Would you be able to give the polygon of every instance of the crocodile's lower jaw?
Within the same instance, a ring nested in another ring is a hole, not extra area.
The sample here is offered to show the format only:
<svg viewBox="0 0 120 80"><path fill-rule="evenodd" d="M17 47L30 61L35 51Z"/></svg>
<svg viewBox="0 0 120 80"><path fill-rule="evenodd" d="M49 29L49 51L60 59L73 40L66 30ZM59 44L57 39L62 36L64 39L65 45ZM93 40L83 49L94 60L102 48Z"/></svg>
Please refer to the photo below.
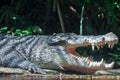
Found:
<svg viewBox="0 0 120 80"><path fill-rule="evenodd" d="M83 73L92 74L99 70L108 70L113 68L114 64L114 62L108 63L110 64L106 63L105 62L102 58L101 61L97 62L99 61L92 61L88 59L88 56L87 58L83 57L79 57L79 58L74 56L78 61L79 63L80 61L86 63L84 65L80 65L78 62L78 65L71 64L63 65L62 67L66 70L72 70L78 72L82 73L81 72Z"/></svg>
<svg viewBox="0 0 120 80"><path fill-rule="evenodd" d="M108 70L114 67L113 66L112 64L111 67L106 68L104 67L85 67L72 65L66 65L62 67L66 70L71 70L82 73L90 74L94 74L96 71L101 70Z"/></svg>

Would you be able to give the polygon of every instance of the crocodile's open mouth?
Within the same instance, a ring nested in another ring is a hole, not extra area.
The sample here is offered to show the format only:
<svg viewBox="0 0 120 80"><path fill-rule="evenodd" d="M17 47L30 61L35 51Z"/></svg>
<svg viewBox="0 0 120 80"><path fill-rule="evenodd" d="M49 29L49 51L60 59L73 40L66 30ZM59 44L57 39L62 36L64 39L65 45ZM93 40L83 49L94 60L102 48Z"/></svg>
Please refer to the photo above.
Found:
<svg viewBox="0 0 120 80"><path fill-rule="evenodd" d="M64 67L67 69L69 69L69 67L69 66L73 66L71 67L70 68L71 69L74 68L72 69L80 72L89 73L93 73L98 70L105 70L113 68L114 64L114 61L110 63L106 63L103 58L102 60L101 58L101 61L95 61L93 58L89 57L84 57L79 54L76 52L76 48L85 46L88 47L86 46L91 46L93 51L96 47L99 51L100 48L103 48L104 45L108 45L108 48L113 48L115 44L119 43L118 42L118 40L117 36L111 33L108 34L106 34L111 36L108 38L108 35L106 39L106 36L100 37L101 36L97 36L92 39L93 38L87 38L83 40L85 40L84 43L80 44L75 44L67 43L66 45L66 49L68 52L76 57L80 58L78 59L80 60L85 63L87 63L85 64L87 65L82 67L82 66L68 65Z"/></svg>
<svg viewBox="0 0 120 80"><path fill-rule="evenodd" d="M103 48L104 45L108 45L109 48L113 48L115 44L119 43L118 42L118 38L114 33L110 32L110 33L104 35L92 36L94 35L90 36L89 36L73 35L73 34L67 37L64 37L64 35L55 37L55 41L53 38L53 42L55 43L50 43L50 45L61 45L65 47L66 51L74 56L78 61L79 62L81 62L85 63L84 66L80 66L79 67L79 63L78 64L78 65L68 65L70 64L63 66L65 69L72 70L72 69L77 71L78 72L93 73L98 70L105 70L113 68L114 64L114 62L108 63L110 64L106 63L102 58L101 61L96 61L93 59L89 57L84 57L79 54L76 52L76 48L86 46L91 46L93 51L96 47L99 51L100 48ZM56 38L58 38L58 41L56 41Z"/></svg>
<svg viewBox="0 0 120 80"><path fill-rule="evenodd" d="M82 61L86 63L86 66L82 67L82 66L68 65L63 68L69 69L70 66L70 69L74 68L72 69L80 72L89 73L93 73L98 70L107 70L113 68L114 64L114 61L110 63L109 64L104 61L104 59L101 59L101 61L96 61L92 58L94 57L89 56L91 57L84 57L79 54L76 52L76 48L86 46L91 46L93 51L96 47L99 51L100 48L103 48L104 45L108 45L108 48L113 48L116 43L117 45L118 41L119 40L116 40L106 41L104 37L100 42L96 43L91 42L93 43L87 42L87 41L82 44L75 44L77 45L73 44L68 44L70 43L66 44L66 50L71 54L76 57L81 58L80 60L84 60Z"/></svg>

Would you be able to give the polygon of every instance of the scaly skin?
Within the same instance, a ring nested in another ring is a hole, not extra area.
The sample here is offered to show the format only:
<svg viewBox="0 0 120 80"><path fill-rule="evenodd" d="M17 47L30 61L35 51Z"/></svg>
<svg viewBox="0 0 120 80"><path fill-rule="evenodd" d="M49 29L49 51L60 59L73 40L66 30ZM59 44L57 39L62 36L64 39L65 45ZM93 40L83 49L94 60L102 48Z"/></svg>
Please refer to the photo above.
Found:
<svg viewBox="0 0 120 80"><path fill-rule="evenodd" d="M113 62L109 64L105 63L103 59L99 62L90 60L88 57L84 57L80 55L75 51L77 47L87 46L91 45L92 46L92 50L94 50L94 47L97 47L98 49L106 44L111 48L118 42L118 38L114 33L110 32L110 33L104 35L92 36L94 35L88 36L82 36L71 33L70 34L66 34L60 33L62 34L48 35L35 35L23 36L17 37L11 36L5 35L7 36L1 35L0 36L0 63L2 66L9 67L13 67L20 68L24 69L29 70L35 73L40 73L45 74L45 71L41 70L44 69L42 68L47 69L62 70L64 70L62 71L71 70L84 73L93 73L99 70L107 70L113 68L114 62Z"/></svg>

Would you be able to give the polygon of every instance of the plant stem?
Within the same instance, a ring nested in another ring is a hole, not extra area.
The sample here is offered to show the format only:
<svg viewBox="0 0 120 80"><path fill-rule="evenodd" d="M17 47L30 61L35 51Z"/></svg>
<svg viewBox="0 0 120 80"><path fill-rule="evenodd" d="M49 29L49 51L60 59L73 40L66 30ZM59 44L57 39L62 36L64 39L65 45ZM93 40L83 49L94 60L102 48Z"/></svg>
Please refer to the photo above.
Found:
<svg viewBox="0 0 120 80"><path fill-rule="evenodd" d="M61 26L62 32L65 33L64 23L63 20L62 15L59 4L59 0L56 1L57 10L60 22Z"/></svg>
<svg viewBox="0 0 120 80"><path fill-rule="evenodd" d="M83 18L84 8L86 0L85 1L82 7L81 13L80 26L80 35L84 34L83 33Z"/></svg>

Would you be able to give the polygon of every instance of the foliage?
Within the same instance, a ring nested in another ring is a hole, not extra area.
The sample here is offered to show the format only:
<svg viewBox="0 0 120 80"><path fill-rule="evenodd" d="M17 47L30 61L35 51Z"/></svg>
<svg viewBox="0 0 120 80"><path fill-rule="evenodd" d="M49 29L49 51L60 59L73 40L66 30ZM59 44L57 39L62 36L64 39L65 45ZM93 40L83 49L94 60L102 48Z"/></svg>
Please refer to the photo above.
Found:
<svg viewBox="0 0 120 80"><path fill-rule="evenodd" d="M79 28L80 22L79 24L80 19L81 11L83 4L86 3L85 6L83 21L83 33L86 34L102 34L111 31L118 33L119 33L118 29L115 28L118 27L119 27L120 11L120 5L119 1L115 0L102 0L104 1L99 0L93 1L95 0L65 0L67 1L59 0L34 0L36 1L28 0L6 0L8 1L0 0L2 1L0 4L1 4L0 9L0 26L8 26L11 30L19 28L19 29L23 29L28 26L25 25L39 25L44 32L44 34L50 34L56 32L62 32L60 25L61 24L64 22L64 27L66 32L72 32L79 33ZM59 20L58 13L60 13L63 18L62 22L60 23ZM58 2L59 2L59 8L61 8L61 11L57 10L56 11ZM70 9L70 6L76 10L75 12ZM54 6L55 4L56 6L56 7ZM60 12L57 12L58 11Z"/></svg>
<svg viewBox="0 0 120 80"><path fill-rule="evenodd" d="M8 30L10 29L6 26L1 28L0 27L0 32L4 34L10 34L14 36L28 35L33 34L42 34L43 33L41 28L38 26L36 26L32 27L34 26L29 26L25 29L24 30L18 29L17 29L14 31Z"/></svg>
<svg viewBox="0 0 120 80"><path fill-rule="evenodd" d="M116 65L115 67L119 68L120 66L120 42L118 45L113 48L113 49L108 51L108 55L110 55L114 61L115 61Z"/></svg>

